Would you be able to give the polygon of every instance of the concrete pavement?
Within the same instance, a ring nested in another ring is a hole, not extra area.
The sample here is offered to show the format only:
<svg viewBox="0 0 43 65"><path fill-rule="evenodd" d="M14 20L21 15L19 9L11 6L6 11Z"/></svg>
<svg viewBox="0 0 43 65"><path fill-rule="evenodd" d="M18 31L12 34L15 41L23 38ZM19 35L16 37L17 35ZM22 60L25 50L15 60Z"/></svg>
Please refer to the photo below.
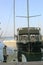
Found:
<svg viewBox="0 0 43 65"><path fill-rule="evenodd" d="M35 61L37 62L12 62L6 63L0 62L0 65L43 65L43 61L37 61L39 62Z"/></svg>

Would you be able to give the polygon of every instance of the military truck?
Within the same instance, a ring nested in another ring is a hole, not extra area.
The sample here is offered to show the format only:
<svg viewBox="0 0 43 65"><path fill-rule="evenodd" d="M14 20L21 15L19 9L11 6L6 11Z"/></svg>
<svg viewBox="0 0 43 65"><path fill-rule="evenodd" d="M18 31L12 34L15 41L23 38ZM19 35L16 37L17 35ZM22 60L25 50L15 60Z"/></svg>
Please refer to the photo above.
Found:
<svg viewBox="0 0 43 65"><path fill-rule="evenodd" d="M32 61L41 61L42 57L41 48L43 47L42 44L42 37L40 33L40 28L34 27L29 27L29 31L28 33L28 28L27 27L25 28L18 28L17 30L18 34L17 41L18 55L17 58L18 56L18 61L20 61L21 63L22 59L22 54L24 54L26 58L27 62ZM28 41L28 34L29 32L29 37L30 39Z"/></svg>

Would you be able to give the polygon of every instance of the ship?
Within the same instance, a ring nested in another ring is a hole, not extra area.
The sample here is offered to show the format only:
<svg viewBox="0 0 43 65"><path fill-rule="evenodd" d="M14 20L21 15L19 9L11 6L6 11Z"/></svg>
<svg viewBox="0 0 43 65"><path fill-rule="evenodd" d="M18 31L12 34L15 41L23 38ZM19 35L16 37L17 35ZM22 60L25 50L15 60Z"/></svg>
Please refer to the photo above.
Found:
<svg viewBox="0 0 43 65"><path fill-rule="evenodd" d="M32 61L42 61L43 59L42 60L42 55L41 48L43 48L43 46L42 35L40 33L40 28L36 27L30 27L29 30L29 35L30 39L28 39L28 28L24 27L26 28L18 28L17 30L18 34L17 41L18 55L18 61L21 62L22 62L22 53L26 58L26 60L27 62Z"/></svg>
<svg viewBox="0 0 43 65"><path fill-rule="evenodd" d="M24 28L25 27L21 28L18 28L17 31L18 35L17 33L17 42L16 42L18 50L17 56L18 62L22 62L22 54L25 56L26 60L26 62L31 62L34 61L32 62L37 61L42 61L42 57L41 48L43 48L42 35L41 37L40 30L42 29L38 28L36 27L38 26L34 27L30 27L29 24L29 18L32 17L36 17L41 15L29 16L29 0L27 0L27 16L18 16L16 17L23 18L27 18L28 26Z"/></svg>

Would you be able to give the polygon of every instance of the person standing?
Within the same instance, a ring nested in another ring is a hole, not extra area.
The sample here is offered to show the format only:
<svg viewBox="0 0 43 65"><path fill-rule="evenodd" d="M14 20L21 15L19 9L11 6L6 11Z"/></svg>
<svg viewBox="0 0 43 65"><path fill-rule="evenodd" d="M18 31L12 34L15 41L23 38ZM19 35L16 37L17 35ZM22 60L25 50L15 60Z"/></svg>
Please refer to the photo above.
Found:
<svg viewBox="0 0 43 65"><path fill-rule="evenodd" d="M6 44L3 48L3 62L7 62L7 47Z"/></svg>

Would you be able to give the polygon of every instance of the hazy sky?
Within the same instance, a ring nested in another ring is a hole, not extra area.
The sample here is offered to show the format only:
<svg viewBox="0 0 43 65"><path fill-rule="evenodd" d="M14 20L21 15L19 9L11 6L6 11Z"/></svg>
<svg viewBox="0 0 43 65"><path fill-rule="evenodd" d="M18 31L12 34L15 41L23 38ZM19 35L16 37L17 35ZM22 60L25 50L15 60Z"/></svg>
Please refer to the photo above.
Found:
<svg viewBox="0 0 43 65"><path fill-rule="evenodd" d="M3 32L3 35L12 36L13 36L14 32L14 0L0 0L0 22L1 22L0 26L2 29L1 28L0 32ZM36 26L41 28L41 34L43 34L43 0L29 0L29 16L40 15L41 13L41 16L37 17L29 18L29 23L30 27L34 27L32 26L36 27ZM15 16L22 16L27 16L27 0L15 0ZM27 24L27 19L23 18L18 18L16 17L15 20L15 25L16 23L15 27L16 25L15 29L16 27L16 31L18 27L25 27L26 26L27 28L28 22ZM15 33L16 33L16 32L15 31Z"/></svg>

